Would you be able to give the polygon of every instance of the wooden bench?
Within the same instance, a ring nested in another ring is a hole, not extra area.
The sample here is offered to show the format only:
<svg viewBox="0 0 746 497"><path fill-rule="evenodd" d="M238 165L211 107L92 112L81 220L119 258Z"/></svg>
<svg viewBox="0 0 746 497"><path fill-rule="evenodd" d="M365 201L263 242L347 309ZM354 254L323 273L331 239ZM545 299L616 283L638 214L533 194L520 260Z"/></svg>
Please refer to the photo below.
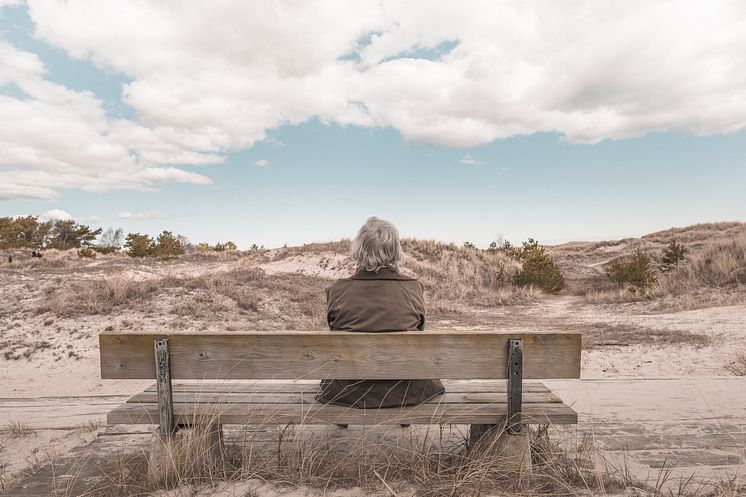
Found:
<svg viewBox="0 0 746 497"><path fill-rule="evenodd" d="M577 414L543 384L524 380L567 378L580 378L581 335L577 333L561 332L510 333L499 331L453 331L358 333L319 331L256 331L221 333L176 333L106 332L99 336L102 379L156 379L155 385L136 395L108 414L108 424L158 424L161 436L169 437L181 426L190 426L203 417L216 417L219 424L275 425L296 424L471 424L472 435L481 436L490 426L507 425L509 433L518 433L524 424L577 424ZM380 409L356 409L313 402L319 383L306 381L326 378L407 379L443 378L447 393L418 406Z"/></svg>

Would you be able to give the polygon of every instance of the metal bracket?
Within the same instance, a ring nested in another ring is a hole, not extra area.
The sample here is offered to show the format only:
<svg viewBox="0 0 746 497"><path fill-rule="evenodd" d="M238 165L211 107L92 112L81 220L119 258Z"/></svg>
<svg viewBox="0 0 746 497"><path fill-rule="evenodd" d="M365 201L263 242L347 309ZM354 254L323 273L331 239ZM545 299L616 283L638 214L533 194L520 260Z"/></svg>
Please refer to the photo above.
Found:
<svg viewBox="0 0 746 497"><path fill-rule="evenodd" d="M161 437L168 438L174 435L177 429L173 407L173 399L170 369L170 361L168 339L164 338L154 340L154 345L156 372L157 397L159 412L159 433Z"/></svg>
<svg viewBox="0 0 746 497"><path fill-rule="evenodd" d="M522 339L509 339L507 391L508 395L507 418L507 430L509 434L516 434L521 432L522 428L522 393L523 343Z"/></svg>

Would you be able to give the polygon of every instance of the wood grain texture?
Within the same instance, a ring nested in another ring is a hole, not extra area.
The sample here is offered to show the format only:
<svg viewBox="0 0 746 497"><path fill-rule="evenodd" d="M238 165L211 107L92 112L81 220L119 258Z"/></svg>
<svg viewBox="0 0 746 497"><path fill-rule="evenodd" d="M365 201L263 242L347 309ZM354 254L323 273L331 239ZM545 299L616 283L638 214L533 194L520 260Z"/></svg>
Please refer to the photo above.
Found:
<svg viewBox="0 0 746 497"><path fill-rule="evenodd" d="M350 424L367 425L390 424L500 424L504 422L507 412L507 404L425 404L399 409L357 409L321 404L306 405L268 404L241 404L201 406L174 404L176 422L181 425L191 425L217 419L224 424L270 425L285 424ZM569 407L560 403L524 405L523 422L527 424L577 424L577 414ZM108 413L107 420L109 424L158 424L158 411L156 403L141 404L125 404Z"/></svg>
<svg viewBox="0 0 746 497"><path fill-rule="evenodd" d="M509 350L508 354L509 366L509 375L507 381L507 389L508 418L507 429L510 434L520 433L522 424L521 422L523 397L522 394L523 364L523 345L522 340L516 339L509 340Z"/></svg>
<svg viewBox="0 0 746 497"><path fill-rule="evenodd" d="M169 346L167 339L159 339L154 341L154 351L156 375L156 400L159 410L159 418L160 422L159 431L161 437L171 437L176 431L176 424L174 419L173 406L173 399L170 373Z"/></svg>
<svg viewBox="0 0 746 497"><path fill-rule="evenodd" d="M177 392L172 395L174 404L194 405L199 404L227 404L241 403L264 404L311 404L315 402L315 393L252 393L220 392ZM500 392L457 392L453 393L447 392L433 402L438 403L508 403L507 394ZM563 402L558 396L550 392L524 394L524 403L552 403ZM142 392L128 399L127 403L157 403L157 395L152 392Z"/></svg>
<svg viewBox="0 0 746 497"><path fill-rule="evenodd" d="M172 383L172 392L236 393L317 393L319 386L319 381L289 382L278 382L261 380L201 381L181 381ZM507 391L505 380L475 380L471 381L449 380L442 380L447 392L451 393L458 392L499 392L505 395ZM550 392L549 388L539 381L528 381L523 383L523 392ZM153 384L144 391L146 392L155 392L157 387Z"/></svg>
<svg viewBox="0 0 746 497"><path fill-rule="evenodd" d="M158 338L169 338L171 373L172 379L322 379L326 378L407 379L445 378L450 379L498 379L507 377L507 345L509 338L523 339L524 355L523 377L527 379L580 378L581 335L577 332L513 333L495 331L350 333L344 332L317 331L309 332L165 333L161 334L108 332L99 335L101 372L102 379L155 379L155 367L152 355L153 341Z"/></svg>

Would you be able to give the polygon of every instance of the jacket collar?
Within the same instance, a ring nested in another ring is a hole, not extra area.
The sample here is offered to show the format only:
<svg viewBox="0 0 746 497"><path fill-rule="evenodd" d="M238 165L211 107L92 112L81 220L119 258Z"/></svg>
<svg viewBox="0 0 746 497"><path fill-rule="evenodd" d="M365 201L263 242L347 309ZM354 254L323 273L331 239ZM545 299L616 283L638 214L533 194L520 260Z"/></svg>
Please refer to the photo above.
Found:
<svg viewBox="0 0 746 497"><path fill-rule="evenodd" d="M363 269L357 271L351 278L354 280L406 280L404 281L416 280L414 278L403 275L397 271L393 271L387 268L382 268L377 272L367 271Z"/></svg>

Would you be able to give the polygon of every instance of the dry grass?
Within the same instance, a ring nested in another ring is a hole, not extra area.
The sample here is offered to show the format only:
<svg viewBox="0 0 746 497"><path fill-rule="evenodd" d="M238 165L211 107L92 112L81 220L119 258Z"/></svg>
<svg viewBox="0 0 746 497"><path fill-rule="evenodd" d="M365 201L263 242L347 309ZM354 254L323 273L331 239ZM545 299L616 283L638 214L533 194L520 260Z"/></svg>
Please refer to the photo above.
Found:
<svg viewBox="0 0 746 497"><path fill-rule="evenodd" d="M144 300L158 290L159 280L150 280L138 281L120 274L117 274L108 278L84 281L75 281L68 285L60 285L56 287L48 287L47 296L36 311L39 315L48 312L58 317L73 317L81 315L101 314L108 313L118 306L134 305Z"/></svg>
<svg viewBox="0 0 746 497"><path fill-rule="evenodd" d="M735 353L732 361L728 362L725 366L726 370L727 370L734 375L739 376L746 376L746 348L742 350Z"/></svg>
<svg viewBox="0 0 746 497"><path fill-rule="evenodd" d="M678 267L658 274L658 282L647 289L632 291L628 288L605 288L599 284L594 284L589 288L584 289L576 287L576 292L585 293L587 303L602 304L648 301L656 301L660 310L679 311L711 306L739 304L746 302L746 231L742 223L721 223L722 225L706 225L697 230L683 231L690 236L683 238L691 240L687 257ZM722 234L712 242L702 238L702 233L709 233L712 229ZM666 240L665 236L657 234L647 240Z"/></svg>
<svg viewBox="0 0 746 497"><path fill-rule="evenodd" d="M246 482L254 482L272 495L298 489L305 495L326 495L336 490L358 488L369 494L413 497L494 496L518 496L529 497L606 495L736 497L745 489L736 478L706 487L693 478L674 479L670 466L661 469L651 484L638 481L624 459L616 464L607 460L590 435L550 436L554 428L541 425L530 430L532 471L530 479L520 476L497 437L487 438L467 451L465 440L456 427L434 425L424 429L371 427L353 432L332 427L331 431L302 425L282 427L271 436L259 427L247 427L242 438L233 438L220 457L212 457L220 443L209 426L215 420L204 418L202 423L159 446L157 450L163 464L147 467L144 457L120 453L112 458L111 464L101 467L102 477L90 491L78 495L148 495L156 489L172 488L168 495L210 495L210 489L246 488ZM454 430L456 436L444 436L444 430ZM342 436L329 435L335 431L346 434ZM245 495L260 495L265 492L256 491Z"/></svg>
<svg viewBox="0 0 746 497"><path fill-rule="evenodd" d="M23 438L33 436L36 432L28 426L28 424L22 421L12 420L8 422L5 428L5 433L11 438Z"/></svg>
<svg viewBox="0 0 746 497"><path fill-rule="evenodd" d="M37 314L50 313L58 317L69 318L79 316L101 314L111 314L117 311L162 312L165 308L180 319L191 318L217 323L216 317L223 317L226 322L229 316L241 322L243 327L257 329L322 329L326 327L325 317L324 288L329 284L328 280L302 275L267 275L259 269L250 268L231 271L214 272L194 277L165 277L138 281L121 275L75 283L69 286L59 286L50 290L50 294L36 310Z"/></svg>
<svg viewBox="0 0 746 497"><path fill-rule="evenodd" d="M430 240L405 239L402 243L405 254L403 265L417 274L420 280L425 285L427 301L436 306L451 303L466 303L479 306L509 305L527 302L537 297L541 292L537 289L516 287L512 284L512 278L520 269L520 263L497 251L484 251L472 248L461 247Z"/></svg>

